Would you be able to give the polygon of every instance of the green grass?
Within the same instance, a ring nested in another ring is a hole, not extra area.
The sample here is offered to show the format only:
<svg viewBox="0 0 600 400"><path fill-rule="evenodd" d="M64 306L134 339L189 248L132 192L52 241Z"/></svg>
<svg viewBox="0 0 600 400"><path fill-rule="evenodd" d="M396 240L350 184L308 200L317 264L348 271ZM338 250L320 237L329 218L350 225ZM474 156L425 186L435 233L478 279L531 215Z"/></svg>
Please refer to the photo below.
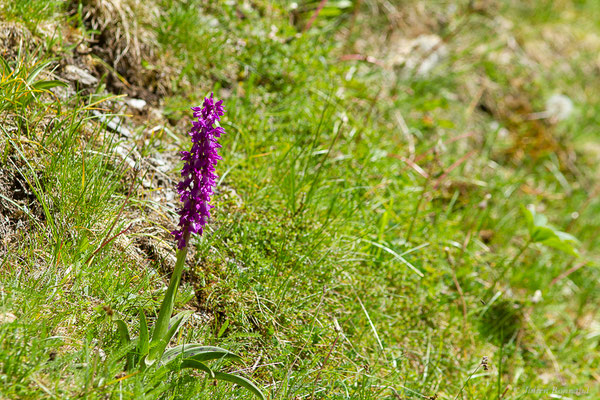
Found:
<svg viewBox="0 0 600 400"><path fill-rule="evenodd" d="M497 7L470 10L461 1L455 13L442 13L450 2L427 1L422 9L380 1L329 2L309 30L303 31L319 2L304 1L294 10L285 2L188 2L156 1L161 13L150 29L156 30L155 56L168 66L171 92L158 106L159 116L130 117L135 137L128 139L110 131L92 112L120 113L120 99L102 89L60 92L54 86L59 61L80 57L71 42L82 27L57 3L18 1L0 10L5 20L25 25L37 41L5 56L12 74L5 71L0 87L0 215L0 295L0 398L146 398L251 399L244 389L187 372L176 372L162 381L148 372L126 375L124 355L113 319L122 318L136 332L140 307L153 323L173 264L174 246L168 232L176 226L175 201L166 200L164 188L173 189L180 165L174 151L190 146L184 133L190 122L189 108L213 90L227 108L214 216L204 236L196 238L176 308L196 311L177 338L177 343L199 342L232 350L243 356L243 366L223 364L222 370L237 371L255 381L271 399L457 399L545 399L554 387L570 398L598 399L599 329L599 189L598 79L591 64L597 62L600 28L588 16L598 14L596 2L499 2ZM340 60L343 55L360 53L384 61L398 35L411 35L402 19L447 38L448 57L426 77L397 73L369 62ZM532 202L558 229L578 237L579 259L538 243L525 247L529 233L522 208ZM543 109L546 98L555 93L566 93L576 105L573 116L556 124L526 117ZM120 146L134 144L142 159L132 155L137 171L124 160ZM52 40L37 28L42 21L58 28ZM153 166L157 157L168 160L167 177ZM424 22L442 14L447 22ZM498 17L513 23L507 29Z"/></svg>

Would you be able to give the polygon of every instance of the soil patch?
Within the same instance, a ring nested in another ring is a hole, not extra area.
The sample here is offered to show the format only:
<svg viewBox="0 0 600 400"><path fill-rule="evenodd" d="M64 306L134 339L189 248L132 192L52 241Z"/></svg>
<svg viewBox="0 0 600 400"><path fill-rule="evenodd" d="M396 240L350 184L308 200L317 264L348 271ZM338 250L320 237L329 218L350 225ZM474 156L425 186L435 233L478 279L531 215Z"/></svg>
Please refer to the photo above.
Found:
<svg viewBox="0 0 600 400"><path fill-rule="evenodd" d="M30 189L27 182L19 175L14 171L3 167L0 171L0 239L0 255L8 247L9 243L16 239L19 231L28 231L33 223L32 218L43 222L44 216L41 207L35 195Z"/></svg>
<svg viewBox="0 0 600 400"><path fill-rule="evenodd" d="M8 60L12 60L16 59L20 48L24 50L30 50L35 47L36 43L34 42L31 34L27 28L19 24L11 22L0 22L0 55Z"/></svg>

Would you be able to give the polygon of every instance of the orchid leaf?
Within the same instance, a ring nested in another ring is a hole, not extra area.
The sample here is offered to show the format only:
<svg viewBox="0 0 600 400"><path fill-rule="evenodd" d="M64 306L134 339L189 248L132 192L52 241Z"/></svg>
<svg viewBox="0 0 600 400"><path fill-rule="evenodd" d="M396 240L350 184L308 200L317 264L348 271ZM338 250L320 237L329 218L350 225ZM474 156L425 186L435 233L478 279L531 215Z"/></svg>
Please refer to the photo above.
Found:
<svg viewBox="0 0 600 400"><path fill-rule="evenodd" d="M123 320L118 319L114 321L117 326L117 330L119 334L121 342L122 345L126 345L130 343L131 341L127 325L126 324Z"/></svg>
<svg viewBox="0 0 600 400"><path fill-rule="evenodd" d="M181 364L181 368L189 368L198 369L208 373L211 378L215 378L215 375L213 371L205 364L197 360L193 359L184 359L182 363Z"/></svg>
<svg viewBox="0 0 600 400"><path fill-rule="evenodd" d="M213 351L205 350L207 351L202 351L191 357L188 357L188 359L192 359L200 361L205 361L219 359L230 359L238 361L241 360L241 357L233 353L227 351L223 349L218 349L217 351Z"/></svg>
<svg viewBox="0 0 600 400"><path fill-rule="evenodd" d="M253 382L246 378L236 375L220 372L214 371L214 375L217 380L226 381L234 383L245 388L251 392L257 397L262 400L266 400L266 398L260 390Z"/></svg>
<svg viewBox="0 0 600 400"><path fill-rule="evenodd" d="M142 309L140 309L140 331L138 347L138 353L140 357L147 356L149 349L149 332L146 317Z"/></svg>
<svg viewBox="0 0 600 400"><path fill-rule="evenodd" d="M166 334L162 337L157 338L155 343L154 336L152 341L148 356L145 360L146 365L149 366L153 364L156 360L160 359L172 337L175 335L179 328L193 313L193 311L184 311L171 318L169 322L169 328Z"/></svg>
<svg viewBox="0 0 600 400"><path fill-rule="evenodd" d="M114 321L116 323L118 332L120 337L121 345L131 348L127 353L126 358L126 365L125 369L129 370L135 366L137 357L135 348L138 346L138 338L132 341L129 334L128 328L126 324L123 320L118 319Z"/></svg>
<svg viewBox="0 0 600 400"><path fill-rule="evenodd" d="M178 358L189 359L194 359L198 361L205 361L217 359L229 359L240 360L241 358L236 354L222 348L211 346L205 346L197 344L188 344L186 345L180 345L170 349L166 350L160 360L161 364L167 364Z"/></svg>

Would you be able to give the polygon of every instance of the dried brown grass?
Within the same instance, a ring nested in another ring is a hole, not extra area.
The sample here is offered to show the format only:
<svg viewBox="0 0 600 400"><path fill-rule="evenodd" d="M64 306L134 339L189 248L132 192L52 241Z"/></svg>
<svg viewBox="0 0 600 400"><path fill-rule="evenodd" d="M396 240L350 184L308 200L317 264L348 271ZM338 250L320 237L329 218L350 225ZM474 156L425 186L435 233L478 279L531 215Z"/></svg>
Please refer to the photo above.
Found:
<svg viewBox="0 0 600 400"><path fill-rule="evenodd" d="M84 23L91 34L92 52L103 61L97 64L96 68L108 68L110 72L107 84L112 91L124 93L150 101L155 103L162 96L168 93L170 70L159 55L156 38L156 30L154 24L159 15L159 10L156 4L139 0L85 0L83 4L82 15Z"/></svg>
<svg viewBox="0 0 600 400"><path fill-rule="evenodd" d="M30 50L36 46L36 42L29 31L24 25L13 22L0 21L0 55L6 59L15 59L17 55L19 48L24 48L24 50Z"/></svg>

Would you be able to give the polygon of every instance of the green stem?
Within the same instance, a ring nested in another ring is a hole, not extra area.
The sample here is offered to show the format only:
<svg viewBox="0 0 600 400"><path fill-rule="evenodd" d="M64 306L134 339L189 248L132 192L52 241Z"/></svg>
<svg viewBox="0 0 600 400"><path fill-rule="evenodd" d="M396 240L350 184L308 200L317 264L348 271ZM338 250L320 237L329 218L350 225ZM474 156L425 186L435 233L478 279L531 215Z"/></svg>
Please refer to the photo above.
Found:
<svg viewBox="0 0 600 400"><path fill-rule="evenodd" d="M479 369L481 366L481 362L476 368L476 369L471 372L467 379L463 384L460 390L457 394L454 400L457 400L460 395L469 381L472 377Z"/></svg>
<svg viewBox="0 0 600 400"><path fill-rule="evenodd" d="M160 309L157 321L154 327L150 347L157 343L163 337L167 334L169 327L169 323L174 307L175 299L185 264L188 248L187 246L177 251L177 258L175 268L171 277L169 285L162 303ZM186 233L185 241L189 243L189 233Z"/></svg>

